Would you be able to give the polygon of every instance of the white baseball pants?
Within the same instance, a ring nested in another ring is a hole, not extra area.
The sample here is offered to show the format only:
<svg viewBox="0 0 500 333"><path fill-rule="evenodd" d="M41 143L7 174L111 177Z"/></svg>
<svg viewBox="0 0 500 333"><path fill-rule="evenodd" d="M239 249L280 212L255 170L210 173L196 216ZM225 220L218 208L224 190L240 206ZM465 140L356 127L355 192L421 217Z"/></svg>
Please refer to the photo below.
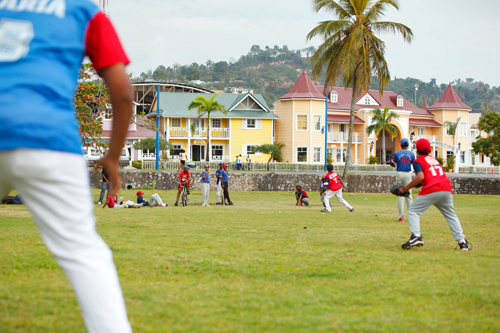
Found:
<svg viewBox="0 0 500 333"><path fill-rule="evenodd" d="M350 210L352 210L352 206L346 201L343 199L342 194L342 188L334 192L328 189L327 188L324 200L325 205L328 212L331 212L331 208L330 199L334 196L336 196L338 201Z"/></svg>
<svg viewBox="0 0 500 333"><path fill-rule="evenodd" d="M209 194L210 190L210 183L202 183L202 187L203 201L203 205L208 205Z"/></svg>
<svg viewBox="0 0 500 333"><path fill-rule="evenodd" d="M462 241L465 237L459 220L454 210L453 199L452 193L447 191L441 191L423 195L418 195L408 212L409 228L413 235L421 235L420 226L420 216L432 205L436 206L445 218L449 226L453 236L456 241Z"/></svg>
<svg viewBox="0 0 500 333"><path fill-rule="evenodd" d="M32 215L44 242L66 274L73 288L81 308L83 319L88 332L95 333L127 333L132 332L128 319L121 289L111 251L98 234L96 230L87 164L82 155L44 150L19 149L17 150L0 152L0 196L14 188L19 192Z"/></svg>
<svg viewBox="0 0 500 333"><path fill-rule="evenodd" d="M398 210L399 214L398 218L404 217L404 203L406 199L407 210L408 209L409 210L413 201L412 196L412 191L410 188L409 193L411 194L407 197L398 196ZM396 178L396 182L405 185L409 184L412 180L411 176L411 172L397 172Z"/></svg>
<svg viewBox="0 0 500 333"><path fill-rule="evenodd" d="M217 183L217 190L216 194L217 202L221 202L220 198L223 193L222 185L222 181L219 181L218 185Z"/></svg>
<svg viewBox="0 0 500 333"><path fill-rule="evenodd" d="M156 193L150 196L149 203L153 206L157 204L158 205L163 205L163 202L159 195Z"/></svg>

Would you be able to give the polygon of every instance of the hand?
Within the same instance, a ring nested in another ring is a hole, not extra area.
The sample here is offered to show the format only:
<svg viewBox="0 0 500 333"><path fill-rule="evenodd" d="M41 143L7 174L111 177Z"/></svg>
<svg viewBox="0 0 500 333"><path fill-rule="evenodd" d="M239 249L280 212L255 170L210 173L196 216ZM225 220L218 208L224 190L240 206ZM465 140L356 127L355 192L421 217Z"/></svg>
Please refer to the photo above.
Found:
<svg viewBox="0 0 500 333"><path fill-rule="evenodd" d="M111 183L112 186L108 189L108 194L112 196L116 196L117 192L121 187L121 180L119 174L118 168L119 166L119 162L117 158L115 159L111 158L110 155L107 155L95 162L94 171L95 171L100 167L104 167L108 173L109 177L107 184Z"/></svg>
<svg viewBox="0 0 500 333"><path fill-rule="evenodd" d="M403 186L399 188L399 192L400 194L404 194L406 191L405 192L405 187Z"/></svg>

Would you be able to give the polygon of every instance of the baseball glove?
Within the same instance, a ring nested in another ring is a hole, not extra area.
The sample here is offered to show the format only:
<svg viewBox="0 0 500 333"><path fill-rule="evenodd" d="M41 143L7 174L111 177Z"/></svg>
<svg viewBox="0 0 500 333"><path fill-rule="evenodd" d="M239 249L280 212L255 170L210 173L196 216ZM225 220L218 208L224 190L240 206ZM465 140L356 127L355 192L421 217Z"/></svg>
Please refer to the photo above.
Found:
<svg viewBox="0 0 500 333"><path fill-rule="evenodd" d="M390 192L395 195L397 196L401 196L406 197L410 195L409 191L403 192L400 189L404 187L404 185L399 183L396 183L390 188Z"/></svg>

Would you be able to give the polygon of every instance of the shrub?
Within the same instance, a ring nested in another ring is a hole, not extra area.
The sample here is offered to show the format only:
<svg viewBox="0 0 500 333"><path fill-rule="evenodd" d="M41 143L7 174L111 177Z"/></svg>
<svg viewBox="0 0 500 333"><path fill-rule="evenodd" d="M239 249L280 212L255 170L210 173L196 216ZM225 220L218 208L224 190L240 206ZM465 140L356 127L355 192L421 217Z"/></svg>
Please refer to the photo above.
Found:
<svg viewBox="0 0 500 333"><path fill-rule="evenodd" d="M138 160L134 160L136 161L132 161L132 165L133 167L138 169L142 169L142 161Z"/></svg>
<svg viewBox="0 0 500 333"><path fill-rule="evenodd" d="M377 164L378 160L379 159L375 156L370 156L368 160L368 164Z"/></svg>
<svg viewBox="0 0 500 333"><path fill-rule="evenodd" d="M447 161L446 166L446 167L449 171L450 169L453 170L455 165L455 156L453 155L449 157L448 157L446 161Z"/></svg>
<svg viewBox="0 0 500 333"><path fill-rule="evenodd" d="M332 164L333 162L332 158L329 156L327 156L327 162L328 164Z"/></svg>
<svg viewBox="0 0 500 333"><path fill-rule="evenodd" d="M443 158L439 157L434 158L440 163L440 165L444 167L444 162Z"/></svg>

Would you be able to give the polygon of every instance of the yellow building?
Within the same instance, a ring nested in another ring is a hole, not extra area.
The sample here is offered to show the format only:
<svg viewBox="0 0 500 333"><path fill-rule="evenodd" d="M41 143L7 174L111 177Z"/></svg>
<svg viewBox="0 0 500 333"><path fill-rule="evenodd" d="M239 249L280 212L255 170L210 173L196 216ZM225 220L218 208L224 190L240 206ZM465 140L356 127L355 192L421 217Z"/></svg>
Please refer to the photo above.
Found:
<svg viewBox="0 0 500 333"><path fill-rule="evenodd" d="M248 93L242 94L224 94L217 95L215 100L225 107L227 115L220 112L213 112L210 116L209 156L211 156L210 160L233 161L240 155L245 162L247 154L251 156L252 162L266 162L270 157L259 153L251 154L251 148L258 145L274 143L273 130L274 122L278 117L270 111L268 106L261 95ZM188 155L188 159L194 161L204 161L208 127L206 114L198 116L196 109L188 110L190 103L198 96L212 97L213 93L196 93L160 92L160 130L168 141L173 144L177 151L184 149ZM147 117L156 118L156 97L152 104L152 110Z"/></svg>
<svg viewBox="0 0 500 333"><path fill-rule="evenodd" d="M420 109L393 91L384 91L382 95L376 90L370 90L364 94L356 96L352 146L351 150L352 164L367 164L370 156L377 156L379 163L382 159L382 140L385 140L385 158L387 163L395 152L401 149L400 142L402 138L407 138L414 142L421 138L427 138L433 146L435 156L446 158L453 150L458 151L458 142L460 142L459 165L466 165L470 162L467 156L472 148L468 139L470 130L468 115L471 109L463 103L450 84L439 101L428 109L426 104ZM329 88L326 95L322 86L315 86L304 71L290 90L275 103L275 113L280 119L276 121L275 130L276 142L284 144L283 153L283 161L302 163L324 163L326 145L327 155L335 163L344 163L347 148L352 90L348 88L336 87ZM397 137L391 138L388 133L383 139L381 134L377 136L373 133L367 133L367 129L372 123L374 109L378 108L382 109L387 106L400 117L391 123L398 129ZM454 145L452 137L447 135L444 126L445 121L455 121L460 118Z"/></svg>

